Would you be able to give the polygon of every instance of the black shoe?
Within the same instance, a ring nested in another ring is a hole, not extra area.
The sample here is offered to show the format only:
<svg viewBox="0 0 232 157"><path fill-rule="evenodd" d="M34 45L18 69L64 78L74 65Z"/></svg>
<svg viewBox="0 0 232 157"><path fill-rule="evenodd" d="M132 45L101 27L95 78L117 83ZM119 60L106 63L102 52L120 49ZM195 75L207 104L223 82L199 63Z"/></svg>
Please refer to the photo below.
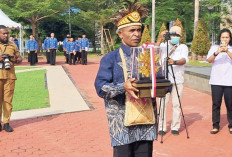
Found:
<svg viewBox="0 0 232 157"><path fill-rule="evenodd" d="M219 130L218 128L214 128L209 132L212 134L216 134L220 131Z"/></svg>
<svg viewBox="0 0 232 157"><path fill-rule="evenodd" d="M2 131L2 127L0 123L0 131Z"/></svg>
<svg viewBox="0 0 232 157"><path fill-rule="evenodd" d="M13 128L8 124L10 123L5 123L3 129L8 132L13 132Z"/></svg>
<svg viewBox="0 0 232 157"><path fill-rule="evenodd" d="M167 133L164 131L160 131L157 133L161 136L163 136Z"/></svg>
<svg viewBox="0 0 232 157"><path fill-rule="evenodd" d="M179 131L173 130L170 132L174 135L179 135Z"/></svg>

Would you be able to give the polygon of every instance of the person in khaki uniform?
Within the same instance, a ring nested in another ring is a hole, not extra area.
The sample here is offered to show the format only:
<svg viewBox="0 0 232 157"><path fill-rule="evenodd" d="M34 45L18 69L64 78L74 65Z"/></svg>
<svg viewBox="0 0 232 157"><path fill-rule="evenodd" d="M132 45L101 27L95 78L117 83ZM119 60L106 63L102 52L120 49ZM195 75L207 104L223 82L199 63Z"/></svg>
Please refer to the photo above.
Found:
<svg viewBox="0 0 232 157"><path fill-rule="evenodd" d="M9 35L7 27L0 25L0 119L1 121L2 113L2 109L3 111L3 121L4 125L3 129L8 132L12 132L13 128L9 125L10 118L12 110L12 101L14 92L16 76L15 74L14 63L21 63L22 61L22 57L21 57L17 47L13 42L8 41L8 37ZM9 58L10 68L7 68L6 63L6 55L7 53L10 57ZM2 130L2 126L0 124L0 131Z"/></svg>

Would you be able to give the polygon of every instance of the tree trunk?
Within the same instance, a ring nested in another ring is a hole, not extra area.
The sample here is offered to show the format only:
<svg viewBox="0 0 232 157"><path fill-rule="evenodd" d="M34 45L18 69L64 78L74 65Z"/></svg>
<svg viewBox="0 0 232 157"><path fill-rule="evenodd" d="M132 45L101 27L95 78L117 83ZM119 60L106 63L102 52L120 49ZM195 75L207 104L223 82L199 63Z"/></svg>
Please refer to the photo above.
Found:
<svg viewBox="0 0 232 157"><path fill-rule="evenodd" d="M194 37L196 32L199 16L199 0L195 0L195 4L194 15Z"/></svg>
<svg viewBox="0 0 232 157"><path fill-rule="evenodd" d="M103 29L104 26L103 22L100 22L101 34L101 54L104 55L105 54L104 47L105 49L104 42L104 29L103 31L104 27Z"/></svg>
<svg viewBox="0 0 232 157"><path fill-rule="evenodd" d="M39 37L38 33L37 22L34 16L32 16L32 22L31 20L32 30L32 34L35 38L35 39L38 43L38 45L39 47L38 51L39 53L41 49L42 51L42 42L40 38Z"/></svg>
<svg viewBox="0 0 232 157"><path fill-rule="evenodd" d="M115 26L114 26L111 32L113 33L111 33L112 35L112 43L115 44L115 40L117 27Z"/></svg>
<svg viewBox="0 0 232 157"><path fill-rule="evenodd" d="M197 26L199 17L199 0L193 0L195 1L194 12L194 32L193 39L196 33ZM197 55L192 52L191 56L192 60L198 60L198 55Z"/></svg>

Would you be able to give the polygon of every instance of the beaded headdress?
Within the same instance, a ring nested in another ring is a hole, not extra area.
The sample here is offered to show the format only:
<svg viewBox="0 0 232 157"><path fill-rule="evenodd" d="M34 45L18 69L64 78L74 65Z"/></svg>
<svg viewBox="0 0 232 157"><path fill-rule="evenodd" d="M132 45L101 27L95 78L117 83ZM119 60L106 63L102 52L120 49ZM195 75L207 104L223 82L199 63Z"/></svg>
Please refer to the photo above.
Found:
<svg viewBox="0 0 232 157"><path fill-rule="evenodd" d="M142 25L141 21L141 17L142 18L147 16L148 9L142 6L138 1L139 0L135 0L133 3L129 1L125 1L127 6L127 8L125 8L116 13L116 17L112 19L117 23L118 30L122 28L129 27L127 26L137 25L141 26Z"/></svg>

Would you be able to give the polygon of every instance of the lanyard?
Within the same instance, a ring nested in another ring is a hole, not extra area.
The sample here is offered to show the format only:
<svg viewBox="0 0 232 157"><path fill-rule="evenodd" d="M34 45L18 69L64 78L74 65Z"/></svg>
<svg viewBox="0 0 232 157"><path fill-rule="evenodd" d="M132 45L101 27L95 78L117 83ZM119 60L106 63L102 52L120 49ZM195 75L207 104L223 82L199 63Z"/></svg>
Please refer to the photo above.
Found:
<svg viewBox="0 0 232 157"><path fill-rule="evenodd" d="M125 82L127 81L128 77L127 69L125 57L123 53L123 51L120 47L119 51L122 62L123 68L123 70Z"/></svg>

